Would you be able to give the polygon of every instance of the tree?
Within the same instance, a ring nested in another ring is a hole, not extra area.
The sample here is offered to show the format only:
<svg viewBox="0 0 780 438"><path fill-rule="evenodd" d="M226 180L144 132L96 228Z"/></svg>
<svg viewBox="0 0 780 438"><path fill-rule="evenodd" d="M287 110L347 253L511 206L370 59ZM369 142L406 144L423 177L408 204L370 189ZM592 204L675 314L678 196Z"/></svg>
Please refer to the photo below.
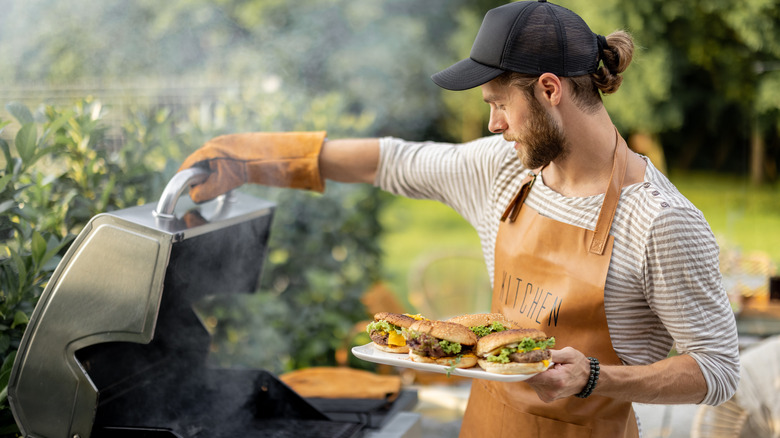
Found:
<svg viewBox="0 0 780 438"><path fill-rule="evenodd" d="M165 77L211 81L260 82L301 100L337 91L345 97L349 114L371 122L370 135L396 135L410 139L465 140L486 134L486 109L474 92L454 93L438 89L427 77L468 54L485 11L505 1L432 0L424 2L409 0L303 0L295 2L276 0L189 0L120 2L35 0L23 2L0 0L0 58L10 60L0 74L3 84L24 82L103 83ZM756 145L755 174L762 172L775 179L779 147L778 106L780 91L778 20L780 16L779 0L760 0L745 2L694 0L683 2L606 0L594 3L560 0L560 4L580 13L596 32L605 34L622 27L633 33L639 46L621 91L604 99L619 128L627 135L639 133L660 141L673 167L746 172L750 145Z"/></svg>
<svg viewBox="0 0 780 438"><path fill-rule="evenodd" d="M750 2L707 1L667 2L656 0L637 2L612 0L581 5L569 0L560 3L579 11L595 32L608 33L613 29L624 28L633 34L638 44L635 60L625 75L625 81L619 92L604 99L617 124L629 132L646 132L660 135L666 154L679 169L696 167L740 172L744 170L746 151L752 136L776 148L778 135L778 106L780 102L780 74L776 71L780 57L780 38L776 24L780 15L780 2L773 0ZM756 162L764 163L767 156L757 150ZM751 169L755 176L763 167Z"/></svg>
<svg viewBox="0 0 780 438"><path fill-rule="evenodd" d="M762 180L764 173L774 179L779 155L778 110L780 103L780 38L776 24L780 15L780 1L762 0L747 5L742 2L714 1L665 2L658 0L635 2L619 0L585 3L572 0L559 0L558 4L573 10L582 16L594 32L606 35L617 29L624 29L633 34L637 45L633 63L624 75L625 80L617 94L605 96L604 101L615 123L629 138L631 146L652 149L647 143L662 142L661 156L668 157L673 166L680 169L703 168L743 173L748 170L748 149L754 144L750 171L754 180ZM450 110L441 117L451 138L468 140L485 134L486 111L474 92L446 93L442 97ZM454 60L467 56L485 10L464 6L455 17L460 30L453 33L449 41Z"/></svg>

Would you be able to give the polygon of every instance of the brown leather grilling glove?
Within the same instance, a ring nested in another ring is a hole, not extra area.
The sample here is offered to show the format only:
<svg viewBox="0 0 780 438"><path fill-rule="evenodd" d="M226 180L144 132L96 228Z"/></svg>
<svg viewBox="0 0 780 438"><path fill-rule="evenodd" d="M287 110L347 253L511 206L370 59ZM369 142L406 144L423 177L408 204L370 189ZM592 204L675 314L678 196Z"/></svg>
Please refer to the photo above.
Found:
<svg viewBox="0 0 780 438"><path fill-rule="evenodd" d="M190 188L190 198L197 203L207 201L247 183L311 190L319 192L324 192L324 181L320 174L318 163L320 152L327 132L315 132L263 133L246 133L223 135L210 140L188 157L181 166L179 171L198 165L208 167L212 172L206 181Z"/></svg>

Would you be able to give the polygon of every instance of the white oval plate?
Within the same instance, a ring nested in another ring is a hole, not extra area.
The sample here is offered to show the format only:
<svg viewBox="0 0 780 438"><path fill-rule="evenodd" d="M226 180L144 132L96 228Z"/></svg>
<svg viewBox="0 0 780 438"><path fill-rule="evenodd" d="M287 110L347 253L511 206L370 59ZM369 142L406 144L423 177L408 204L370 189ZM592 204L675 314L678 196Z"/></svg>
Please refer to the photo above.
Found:
<svg viewBox="0 0 780 438"><path fill-rule="evenodd" d="M488 373L478 366L471 368L456 368L452 369L448 366L433 364L413 362L406 354L399 354L389 353L378 350L373 347L373 343L369 343L364 345L353 347L352 350L353 355L360 359L371 362L432 372L455 375L464 377L506 382L513 382L524 381L537 374L514 374L508 375L492 373ZM551 361L548 367L553 365Z"/></svg>

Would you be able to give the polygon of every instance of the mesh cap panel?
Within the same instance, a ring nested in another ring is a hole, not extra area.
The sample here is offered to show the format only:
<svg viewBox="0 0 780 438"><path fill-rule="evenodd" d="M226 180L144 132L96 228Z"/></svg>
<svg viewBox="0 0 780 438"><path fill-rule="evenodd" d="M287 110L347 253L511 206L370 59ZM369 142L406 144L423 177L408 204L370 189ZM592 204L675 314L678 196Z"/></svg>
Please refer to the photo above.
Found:
<svg viewBox="0 0 780 438"><path fill-rule="evenodd" d="M520 1L495 8L487 12L473 46L470 57L432 76L434 82L445 89L463 90L484 84L506 71L537 75L547 72L563 77L576 76L595 72L599 62L597 37L577 14L563 7L544 1Z"/></svg>

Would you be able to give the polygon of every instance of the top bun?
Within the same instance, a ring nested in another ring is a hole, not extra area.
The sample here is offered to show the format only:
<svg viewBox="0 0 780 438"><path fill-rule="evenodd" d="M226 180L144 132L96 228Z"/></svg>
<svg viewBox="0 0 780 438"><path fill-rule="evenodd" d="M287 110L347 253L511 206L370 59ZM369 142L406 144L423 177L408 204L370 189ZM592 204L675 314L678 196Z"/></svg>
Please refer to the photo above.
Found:
<svg viewBox="0 0 780 438"><path fill-rule="evenodd" d="M412 331L428 334L439 339L455 342L459 343L463 345L472 346L477 343L477 336L470 330L466 327L460 324L450 322L430 320L420 320L413 323L409 328Z"/></svg>
<svg viewBox="0 0 780 438"><path fill-rule="evenodd" d="M546 334L541 330L529 328L524 328L520 329L512 329L499 332L495 332L480 338L477 345L476 354L479 356L483 356L507 344L518 343L527 338L534 340L542 340L547 339Z"/></svg>
<svg viewBox="0 0 780 438"><path fill-rule="evenodd" d="M384 320L399 327L405 328L409 328L417 319L411 316L405 314L401 314L386 312L379 312L374 315L375 322L376 321Z"/></svg>
<svg viewBox="0 0 780 438"><path fill-rule="evenodd" d="M515 324L500 313L479 313L475 314L466 314L453 317L447 320L447 322L451 322L463 325L470 328L471 327L488 326L495 322L500 322L505 328L515 328Z"/></svg>

